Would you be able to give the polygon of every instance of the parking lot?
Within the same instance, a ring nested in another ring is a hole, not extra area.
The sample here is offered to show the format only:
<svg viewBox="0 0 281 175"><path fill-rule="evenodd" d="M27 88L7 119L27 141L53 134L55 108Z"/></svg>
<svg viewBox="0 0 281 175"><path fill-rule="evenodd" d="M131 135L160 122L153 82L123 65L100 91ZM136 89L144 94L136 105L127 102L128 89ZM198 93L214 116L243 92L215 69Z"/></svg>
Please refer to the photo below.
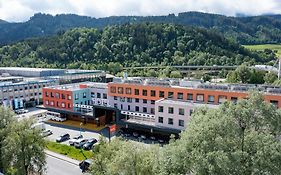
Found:
<svg viewBox="0 0 281 175"><path fill-rule="evenodd" d="M61 135L67 133L71 136L69 137L72 138L80 134L80 129L73 128L61 127L55 126L48 124L44 124L46 125L46 129L50 129L53 133L53 134L45 138L51 141L56 141L56 137L57 138ZM83 138L89 139L91 138L95 138L99 140L99 139L101 135L98 133L94 132L86 131L82 129L81 130L81 135L83 135ZM63 144L68 144L68 141L64 141Z"/></svg>

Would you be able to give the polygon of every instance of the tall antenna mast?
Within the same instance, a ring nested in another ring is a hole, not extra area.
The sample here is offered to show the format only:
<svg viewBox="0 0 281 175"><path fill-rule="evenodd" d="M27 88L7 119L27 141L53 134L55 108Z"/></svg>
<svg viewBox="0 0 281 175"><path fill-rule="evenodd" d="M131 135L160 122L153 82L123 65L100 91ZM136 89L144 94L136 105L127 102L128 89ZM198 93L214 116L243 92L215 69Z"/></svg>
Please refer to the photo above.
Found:
<svg viewBox="0 0 281 175"><path fill-rule="evenodd" d="M281 76L281 54L278 59L279 60L278 73L278 80L280 80Z"/></svg>

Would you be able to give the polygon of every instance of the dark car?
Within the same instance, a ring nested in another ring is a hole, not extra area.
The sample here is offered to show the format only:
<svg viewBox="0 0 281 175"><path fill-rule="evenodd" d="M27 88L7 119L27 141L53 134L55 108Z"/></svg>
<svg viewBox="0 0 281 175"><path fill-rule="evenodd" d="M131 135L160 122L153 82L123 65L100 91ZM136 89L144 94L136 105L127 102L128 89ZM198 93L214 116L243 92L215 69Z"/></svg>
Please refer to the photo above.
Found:
<svg viewBox="0 0 281 175"><path fill-rule="evenodd" d="M60 136L56 139L56 142L62 142L70 139L70 135L66 133L67 134L64 134Z"/></svg>
<svg viewBox="0 0 281 175"><path fill-rule="evenodd" d="M89 140L88 141L87 143L83 145L83 149L86 150L91 150L92 149L94 144L98 142L98 140L94 138Z"/></svg>
<svg viewBox="0 0 281 175"><path fill-rule="evenodd" d="M92 160L90 159L85 159L87 160L83 160L80 164L79 162L79 166L83 173L89 170L90 165L92 164Z"/></svg>

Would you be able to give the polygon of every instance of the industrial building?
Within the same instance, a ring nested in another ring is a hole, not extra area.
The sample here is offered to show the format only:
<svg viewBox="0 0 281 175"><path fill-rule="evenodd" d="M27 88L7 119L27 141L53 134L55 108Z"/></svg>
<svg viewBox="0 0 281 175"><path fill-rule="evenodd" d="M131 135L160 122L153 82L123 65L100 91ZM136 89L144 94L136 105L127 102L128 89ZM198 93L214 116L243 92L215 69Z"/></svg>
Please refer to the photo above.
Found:
<svg viewBox="0 0 281 175"><path fill-rule="evenodd" d="M39 68L35 68L17 67L0 67L0 74L6 73L12 76L16 76L31 77L41 77L54 76L63 75L65 72L65 70L61 69L55 69Z"/></svg>

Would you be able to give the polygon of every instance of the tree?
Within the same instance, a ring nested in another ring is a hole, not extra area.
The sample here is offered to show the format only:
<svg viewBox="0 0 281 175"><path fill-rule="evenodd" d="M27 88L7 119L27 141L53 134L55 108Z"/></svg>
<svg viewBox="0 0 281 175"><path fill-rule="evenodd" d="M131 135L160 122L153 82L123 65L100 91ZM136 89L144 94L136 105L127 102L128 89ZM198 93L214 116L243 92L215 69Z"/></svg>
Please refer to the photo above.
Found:
<svg viewBox="0 0 281 175"><path fill-rule="evenodd" d="M252 92L247 100L239 100L236 104L229 102L225 103L217 109L211 109L203 108L199 109L193 114L188 128L181 135L181 139L172 144L167 146L168 147L166 155L162 161L169 161L170 167L175 167L180 166L176 168L169 169L170 173L166 173L168 168L163 167L162 174L213 174L243 174L247 175L256 174L280 174L281 162L281 144L278 138L281 132L281 112L276 110L274 106L264 101L263 96L256 92ZM168 151L173 149L173 153ZM179 158L173 154L179 155Z"/></svg>
<svg viewBox="0 0 281 175"><path fill-rule="evenodd" d="M275 80L277 80L277 75L271 72L269 72L265 74L264 79L265 83L270 84L274 83Z"/></svg>
<svg viewBox="0 0 281 175"><path fill-rule="evenodd" d="M239 78L237 72L235 71L230 71L227 75L226 79L228 83L238 83L239 82Z"/></svg>
<svg viewBox="0 0 281 175"><path fill-rule="evenodd" d="M242 65L238 67L235 71L236 71L240 81L243 83L249 83L250 81L251 73L250 68L245 65Z"/></svg>
<svg viewBox="0 0 281 175"><path fill-rule="evenodd" d="M127 175L154 175L156 171L155 167L157 167L158 161L159 147L155 146L147 147L141 145L137 145L131 142L126 142L117 138L113 140L109 143L107 143L102 139L101 144L94 149L93 165L91 166L91 170L92 174L99 175L120 175L118 174Z"/></svg>
<svg viewBox="0 0 281 175"><path fill-rule="evenodd" d="M180 72L178 71L173 71L170 73L170 77L173 78L182 78L182 76Z"/></svg>
<svg viewBox="0 0 281 175"><path fill-rule="evenodd" d="M45 142L38 129L32 128L33 120L25 119L13 125L12 130L7 137L4 142L5 143L3 148L4 156L5 166L9 173L19 175L27 175L35 172L41 174L44 172L46 163L45 158L45 151L44 153L45 146Z"/></svg>
<svg viewBox="0 0 281 175"><path fill-rule="evenodd" d="M8 108L6 108L2 106L0 106L0 172L2 172L4 167L3 163L4 164L3 160L4 160L3 152L2 152L4 144L3 143L7 136L11 131L11 126L14 122L15 121L13 117L14 115L14 113Z"/></svg>
<svg viewBox="0 0 281 175"><path fill-rule="evenodd" d="M212 78L211 76L207 74L203 74L202 79L204 82L210 81Z"/></svg>

